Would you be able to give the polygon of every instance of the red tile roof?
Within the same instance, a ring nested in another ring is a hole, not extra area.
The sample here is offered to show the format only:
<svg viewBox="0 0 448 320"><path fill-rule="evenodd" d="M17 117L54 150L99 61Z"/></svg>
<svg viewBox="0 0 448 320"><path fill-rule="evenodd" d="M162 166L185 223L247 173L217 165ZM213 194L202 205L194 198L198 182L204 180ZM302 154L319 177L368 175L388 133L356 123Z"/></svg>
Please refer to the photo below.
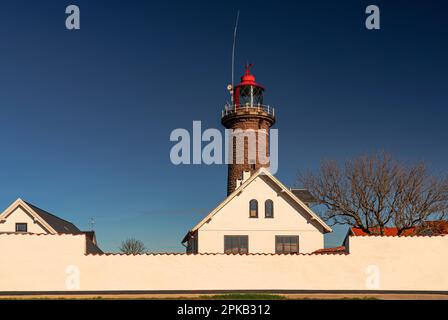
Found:
<svg viewBox="0 0 448 320"><path fill-rule="evenodd" d="M340 247L328 248L320 249L313 252L313 254L344 254L346 253L346 249L345 246L338 246Z"/></svg>
<svg viewBox="0 0 448 320"><path fill-rule="evenodd" d="M368 233L364 231L360 228L353 227L351 228L352 232L352 235L357 236L379 235L381 235L381 232L379 228L369 228L370 233ZM397 236L398 234L398 229L396 228L392 228L388 227L383 229L385 237L386 236ZM414 228L403 231L401 235L405 236L406 235L415 235L415 228Z"/></svg>
<svg viewBox="0 0 448 320"><path fill-rule="evenodd" d="M401 236L432 235L443 235L448 234L448 221L428 221L422 226L414 227L403 231L400 235ZM369 228L370 233L365 232L361 228L351 227L351 235L356 236L364 236L374 235L382 236L380 228ZM383 236L398 236L398 228L392 227L387 227L383 229Z"/></svg>

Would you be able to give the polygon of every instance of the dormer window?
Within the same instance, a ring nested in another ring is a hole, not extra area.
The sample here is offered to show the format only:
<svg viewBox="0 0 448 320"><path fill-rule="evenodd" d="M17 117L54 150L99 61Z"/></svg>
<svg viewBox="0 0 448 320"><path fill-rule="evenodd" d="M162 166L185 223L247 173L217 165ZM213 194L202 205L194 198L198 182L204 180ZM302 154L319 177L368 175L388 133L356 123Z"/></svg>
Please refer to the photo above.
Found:
<svg viewBox="0 0 448 320"><path fill-rule="evenodd" d="M23 233L27 232L27 223L16 223L15 226L15 232L19 232Z"/></svg>
<svg viewBox="0 0 448 320"><path fill-rule="evenodd" d="M249 206L249 217L252 218L258 218L258 201L254 199L250 201Z"/></svg>
<svg viewBox="0 0 448 320"><path fill-rule="evenodd" d="M265 201L265 218L273 218L274 216L274 205L272 200L269 199Z"/></svg>

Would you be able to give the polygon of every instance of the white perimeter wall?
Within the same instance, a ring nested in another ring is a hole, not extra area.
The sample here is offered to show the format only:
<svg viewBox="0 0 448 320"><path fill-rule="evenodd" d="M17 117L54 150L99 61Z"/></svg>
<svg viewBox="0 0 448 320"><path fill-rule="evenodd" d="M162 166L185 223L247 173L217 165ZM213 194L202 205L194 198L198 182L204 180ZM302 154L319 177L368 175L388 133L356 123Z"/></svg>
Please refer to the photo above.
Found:
<svg viewBox="0 0 448 320"><path fill-rule="evenodd" d="M351 238L350 255L244 255L240 256L222 255L142 255L138 256L102 255L85 255L85 239L83 235L0 235L0 291L17 291L120 290L268 290L365 290L369 289L382 290L423 290L448 291L448 237L359 237Z"/></svg>

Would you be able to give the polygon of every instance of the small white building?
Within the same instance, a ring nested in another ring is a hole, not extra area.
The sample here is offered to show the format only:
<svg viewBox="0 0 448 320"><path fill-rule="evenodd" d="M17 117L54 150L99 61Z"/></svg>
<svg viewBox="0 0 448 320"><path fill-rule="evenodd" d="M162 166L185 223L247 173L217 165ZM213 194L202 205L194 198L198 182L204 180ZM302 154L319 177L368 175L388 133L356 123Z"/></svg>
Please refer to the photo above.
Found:
<svg viewBox="0 0 448 320"><path fill-rule="evenodd" d="M19 198L0 214L0 234L37 234L42 235L46 234L50 235L65 234L79 235L82 234L86 236L86 253L102 253L102 250L98 246L94 231L82 231L72 223L61 218Z"/></svg>
<svg viewBox="0 0 448 320"><path fill-rule="evenodd" d="M239 186L220 204L186 234L182 242L187 247L187 253L311 253L324 247L324 234L333 230L323 221L297 196L264 168L260 168L251 177L249 172L244 174Z"/></svg>

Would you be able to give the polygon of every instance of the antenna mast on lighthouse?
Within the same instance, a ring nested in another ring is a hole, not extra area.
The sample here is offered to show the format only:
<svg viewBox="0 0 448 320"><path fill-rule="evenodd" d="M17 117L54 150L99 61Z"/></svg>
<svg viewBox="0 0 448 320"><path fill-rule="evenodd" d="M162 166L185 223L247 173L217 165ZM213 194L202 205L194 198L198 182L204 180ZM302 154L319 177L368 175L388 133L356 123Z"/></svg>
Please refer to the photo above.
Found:
<svg viewBox="0 0 448 320"><path fill-rule="evenodd" d="M234 77L235 57L235 52L236 42L237 32L239 20L240 11L238 10L235 24L233 40L232 53L232 57L231 76L231 86L229 86L229 90L231 95L231 102L233 106L233 95L234 81Z"/></svg>

